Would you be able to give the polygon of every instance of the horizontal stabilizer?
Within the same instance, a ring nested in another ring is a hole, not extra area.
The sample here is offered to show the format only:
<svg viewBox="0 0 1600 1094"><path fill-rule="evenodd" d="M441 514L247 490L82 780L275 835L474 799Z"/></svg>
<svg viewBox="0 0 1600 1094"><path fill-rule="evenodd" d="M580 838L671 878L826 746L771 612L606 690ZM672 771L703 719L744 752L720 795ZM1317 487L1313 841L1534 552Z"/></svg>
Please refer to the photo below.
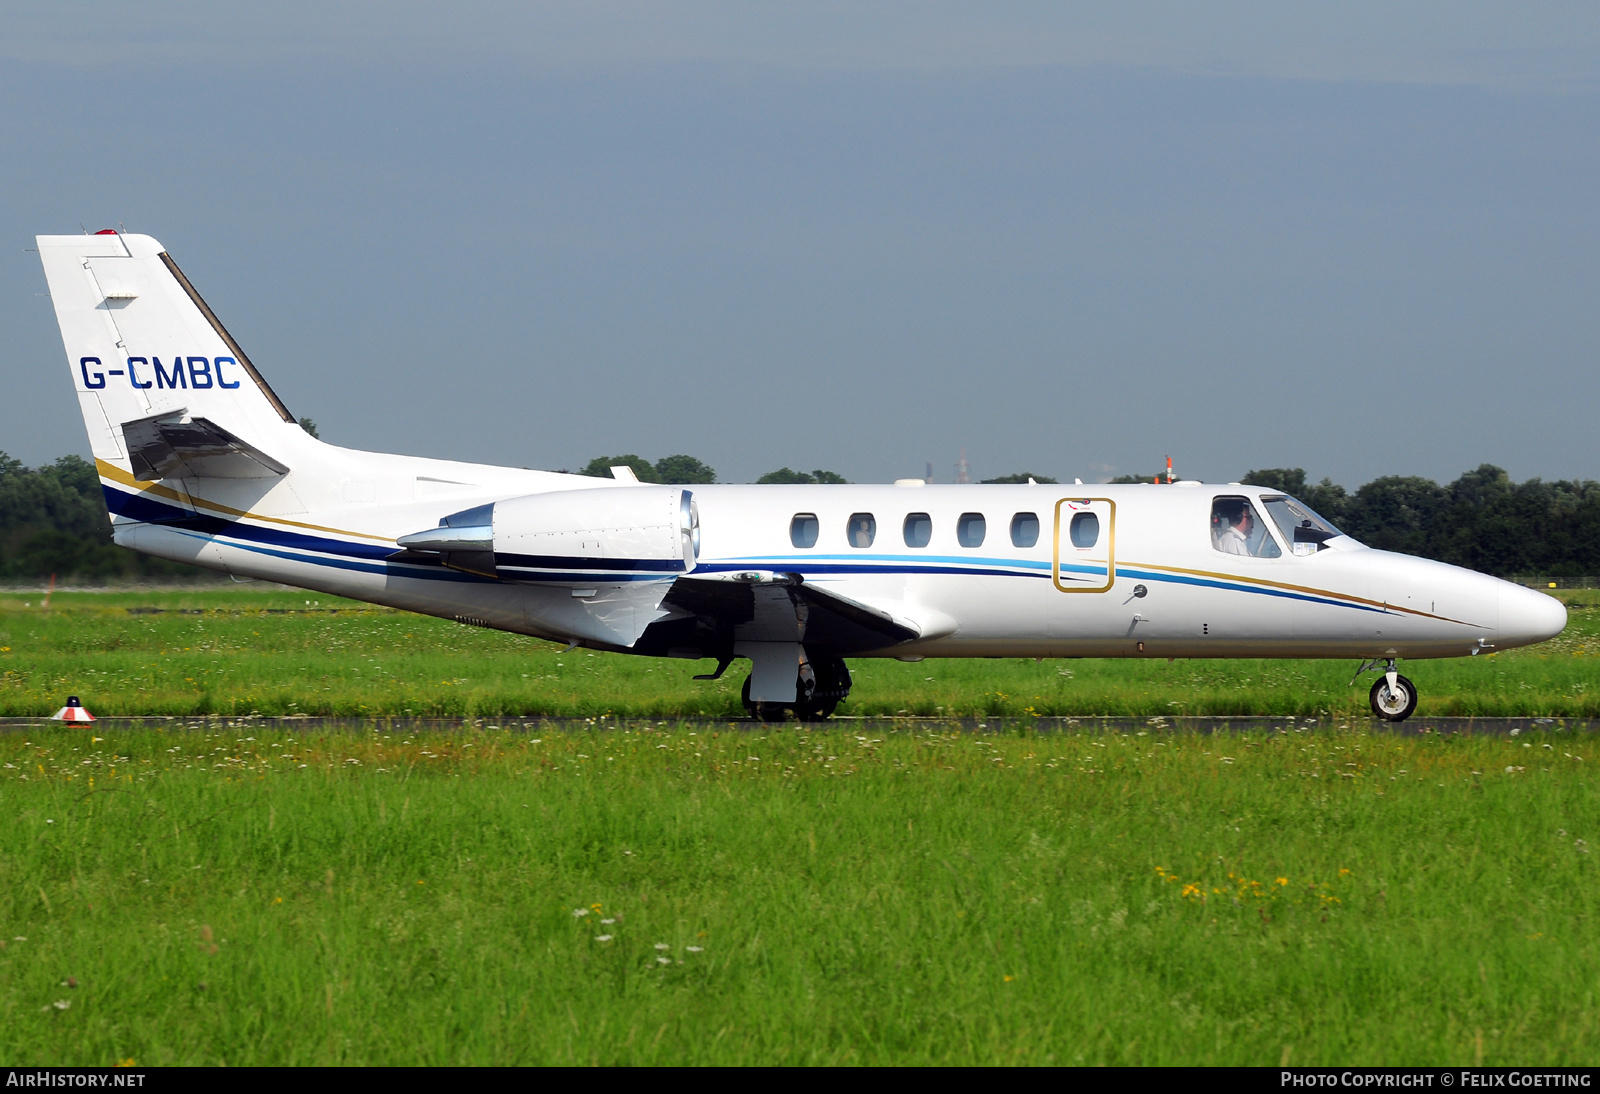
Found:
<svg viewBox="0 0 1600 1094"><path fill-rule="evenodd" d="M190 418L186 410L127 422L122 427L133 475L142 482L168 478L265 478L285 475L289 468L206 418Z"/></svg>

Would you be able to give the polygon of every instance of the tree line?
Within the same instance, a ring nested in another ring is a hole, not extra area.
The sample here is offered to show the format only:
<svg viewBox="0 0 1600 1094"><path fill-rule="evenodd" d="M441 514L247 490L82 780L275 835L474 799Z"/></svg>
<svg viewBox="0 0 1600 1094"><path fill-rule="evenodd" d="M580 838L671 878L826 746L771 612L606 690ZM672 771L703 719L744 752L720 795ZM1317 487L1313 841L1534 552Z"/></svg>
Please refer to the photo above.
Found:
<svg viewBox="0 0 1600 1094"><path fill-rule="evenodd" d="M1591 480L1546 482L1537 478L1514 484L1505 470L1485 463L1445 486L1419 476L1382 476L1351 492L1326 478L1312 485L1301 468L1252 470L1241 482L1281 490L1302 500L1342 531L1372 547L1421 556L1500 576L1523 574L1571 576L1600 574L1600 483Z"/></svg>
<svg viewBox="0 0 1600 1094"><path fill-rule="evenodd" d="M95 467L74 454L59 458L52 464L33 469L0 451L0 579L23 580L47 578L51 575L82 580L133 579L201 574L199 569L142 555L113 544L108 515Z"/></svg>
<svg viewBox="0 0 1600 1094"><path fill-rule="evenodd" d="M1302 468L1253 469L1240 481L1297 496L1344 532L1373 547L1426 557L1497 575L1538 574L1569 576L1600 574L1600 483L1587 480L1546 482L1537 478L1514 484L1505 470L1486 464L1445 485L1417 476L1385 476L1350 491L1326 478L1310 483ZM65 456L48 465L31 469L0 451L0 579L35 580L51 575L80 580L133 579L202 574L193 568L137 554L114 545L95 467L78 456ZM629 466L642 482L691 485L717 482L715 470L695 457L679 454L651 461L631 454L593 459L578 473L608 479L614 466ZM758 483L846 483L841 475L827 470L797 471L784 467L759 477ZM1048 476L1022 472L983 481L991 483L1057 482ZM1118 481L1150 482L1153 477L1127 476Z"/></svg>
<svg viewBox="0 0 1600 1094"><path fill-rule="evenodd" d="M697 458L682 454L663 457L654 463L634 454L594 458L578 473L586 476L608 478L612 477L611 467L628 466L642 483L685 485L717 483L715 470ZM820 470L805 472L784 467L763 475L756 480L757 484L847 484L847 480L835 472Z"/></svg>
<svg viewBox="0 0 1600 1094"><path fill-rule="evenodd" d="M677 485L709 484L718 482L714 469L693 456L677 455L664 457L653 463L635 454L593 458L579 473L586 476L609 478L613 467L628 465L641 482ZM808 472L792 470L786 466L764 474L754 481L758 484L848 484L849 480L835 472L819 469ZM995 478L981 480L986 484L1024 484L1031 481L1043 484L1056 484L1058 479L1029 472L1020 472Z"/></svg>

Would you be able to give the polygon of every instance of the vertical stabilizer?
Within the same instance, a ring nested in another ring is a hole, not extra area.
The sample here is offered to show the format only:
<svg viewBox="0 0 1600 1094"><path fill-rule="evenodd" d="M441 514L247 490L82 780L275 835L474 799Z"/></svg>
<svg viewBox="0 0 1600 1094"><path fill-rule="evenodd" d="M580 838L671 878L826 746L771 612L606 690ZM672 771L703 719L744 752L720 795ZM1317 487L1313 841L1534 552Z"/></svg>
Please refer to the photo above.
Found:
<svg viewBox="0 0 1600 1094"><path fill-rule="evenodd" d="M96 235L40 236L37 241L94 457L142 479L148 476L280 474L309 438L159 243L149 236L104 233Z"/></svg>

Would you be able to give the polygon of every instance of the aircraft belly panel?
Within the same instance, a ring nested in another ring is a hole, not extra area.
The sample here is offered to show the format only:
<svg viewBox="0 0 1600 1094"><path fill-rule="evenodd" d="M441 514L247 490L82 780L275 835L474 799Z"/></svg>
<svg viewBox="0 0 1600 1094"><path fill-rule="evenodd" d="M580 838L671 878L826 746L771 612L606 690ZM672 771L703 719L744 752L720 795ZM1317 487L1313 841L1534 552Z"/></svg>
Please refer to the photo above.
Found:
<svg viewBox="0 0 1600 1094"><path fill-rule="evenodd" d="M1020 642L1039 642L1047 639L1046 608L1051 590L1046 580L1025 576L973 576L913 575L905 579L905 603L925 605L956 620L956 634L963 638L979 640L999 637Z"/></svg>

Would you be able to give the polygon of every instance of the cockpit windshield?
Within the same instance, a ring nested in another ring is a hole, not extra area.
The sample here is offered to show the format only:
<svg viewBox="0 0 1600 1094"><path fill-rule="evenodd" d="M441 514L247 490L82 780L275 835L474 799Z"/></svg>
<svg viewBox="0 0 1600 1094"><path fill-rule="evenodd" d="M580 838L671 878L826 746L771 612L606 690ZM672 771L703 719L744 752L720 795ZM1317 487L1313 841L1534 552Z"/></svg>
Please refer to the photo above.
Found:
<svg viewBox="0 0 1600 1094"><path fill-rule="evenodd" d="M1261 501L1291 547L1294 555L1311 555L1325 548L1327 540L1344 535L1337 528L1303 503L1291 497L1278 495L1261 497Z"/></svg>

